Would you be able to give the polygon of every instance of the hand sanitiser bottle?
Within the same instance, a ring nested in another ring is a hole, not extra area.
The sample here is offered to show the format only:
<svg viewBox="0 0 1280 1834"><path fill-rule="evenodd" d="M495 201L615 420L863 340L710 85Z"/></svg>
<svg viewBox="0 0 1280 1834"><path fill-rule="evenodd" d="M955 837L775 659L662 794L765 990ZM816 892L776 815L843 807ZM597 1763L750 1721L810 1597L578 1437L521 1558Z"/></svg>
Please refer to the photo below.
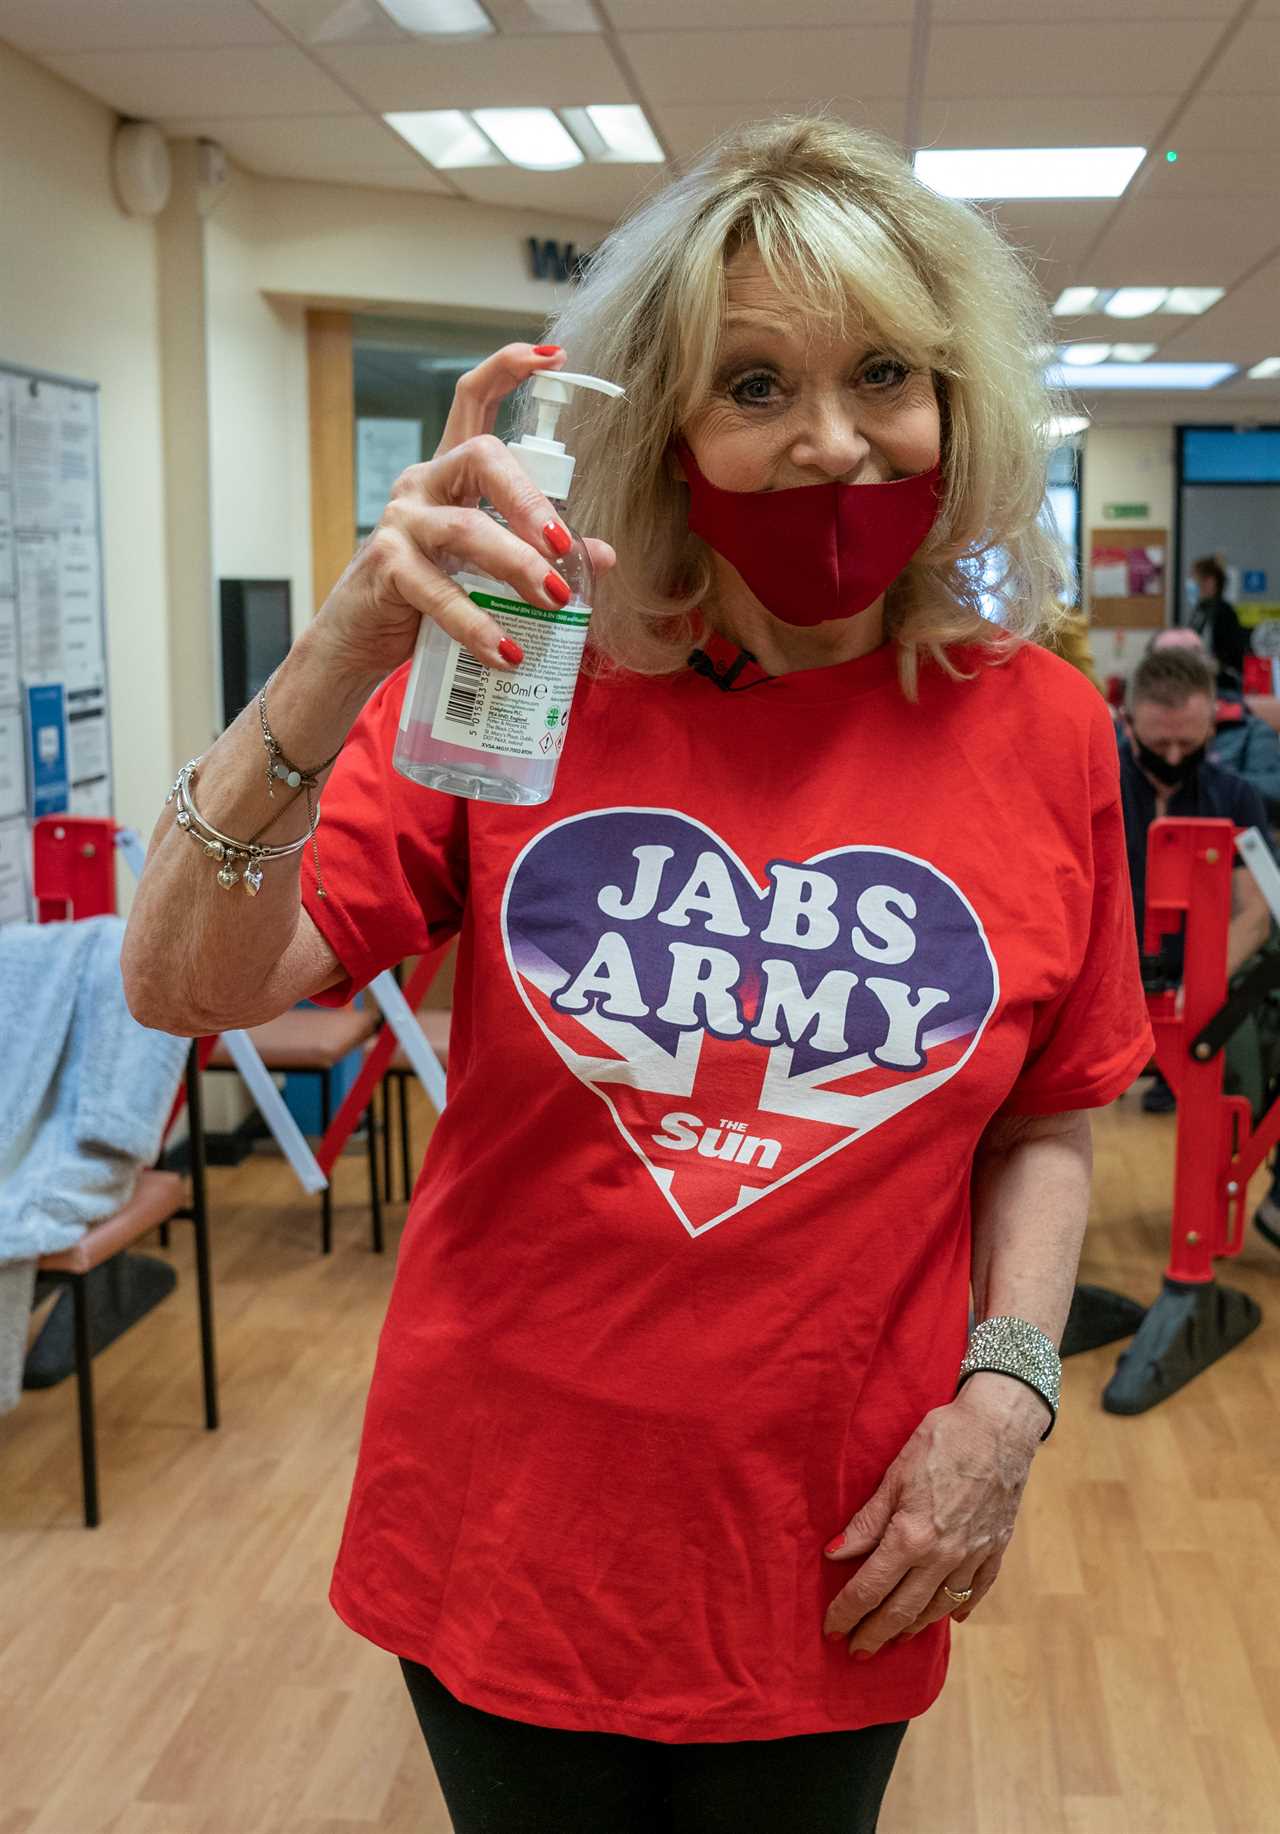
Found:
<svg viewBox="0 0 1280 1834"><path fill-rule="evenodd" d="M587 388L616 399L625 393L617 384L582 375L546 371L534 379L530 389L537 406L537 427L509 447L533 482L550 498L574 543L567 556L553 563L573 594L562 610L528 605L506 584L465 567L450 574L455 583L521 645L525 661L511 674L481 665L436 623L424 616L405 693L393 757L396 769L414 782L469 799L535 805L551 796L589 627L595 575L586 549L563 515L576 461L553 435L572 388ZM501 513L486 503L484 512L506 527Z"/></svg>

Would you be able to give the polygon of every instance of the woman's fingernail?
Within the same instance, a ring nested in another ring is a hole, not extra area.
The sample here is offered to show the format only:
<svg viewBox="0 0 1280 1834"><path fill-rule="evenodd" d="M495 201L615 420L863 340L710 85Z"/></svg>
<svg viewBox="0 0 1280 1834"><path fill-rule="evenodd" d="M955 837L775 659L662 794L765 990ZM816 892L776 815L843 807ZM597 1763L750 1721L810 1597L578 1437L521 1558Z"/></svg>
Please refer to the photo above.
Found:
<svg viewBox="0 0 1280 1834"><path fill-rule="evenodd" d="M851 1651L852 1658L857 1661L864 1662L871 1659L872 1651L854 1648Z"/></svg>
<svg viewBox="0 0 1280 1834"><path fill-rule="evenodd" d="M503 659L513 667L519 666L524 658L524 653L520 645L514 640L509 637L503 637L498 646L498 650Z"/></svg>
<svg viewBox="0 0 1280 1834"><path fill-rule="evenodd" d="M543 357L561 354L562 347L555 345L542 345L533 347L534 354Z"/></svg>
<svg viewBox="0 0 1280 1834"><path fill-rule="evenodd" d="M544 589L557 605L562 607L568 604L572 596L571 590L565 581L555 572L549 572L546 576L544 582Z"/></svg>
<svg viewBox="0 0 1280 1834"><path fill-rule="evenodd" d="M542 532L546 541L558 557L563 557L571 551L573 543L572 538L563 526L553 521L544 526Z"/></svg>
<svg viewBox="0 0 1280 1834"><path fill-rule="evenodd" d="M833 1643L838 1643L844 1640L847 1634L836 1630L826 1633L826 1641Z"/></svg>
<svg viewBox="0 0 1280 1834"><path fill-rule="evenodd" d="M828 1554L833 1554L839 1551L844 1545L844 1536L842 1534L835 1537L826 1547L824 1551Z"/></svg>

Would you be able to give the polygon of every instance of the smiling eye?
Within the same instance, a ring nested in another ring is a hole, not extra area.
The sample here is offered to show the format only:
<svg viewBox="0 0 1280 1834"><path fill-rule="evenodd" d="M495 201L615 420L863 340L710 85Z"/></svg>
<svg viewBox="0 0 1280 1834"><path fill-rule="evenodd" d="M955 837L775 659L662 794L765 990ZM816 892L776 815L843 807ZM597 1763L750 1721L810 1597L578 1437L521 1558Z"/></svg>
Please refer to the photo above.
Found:
<svg viewBox="0 0 1280 1834"><path fill-rule="evenodd" d="M874 361L862 372L862 380L870 384L873 389L885 389L899 386L910 373L909 366L895 359L881 358Z"/></svg>
<svg viewBox="0 0 1280 1834"><path fill-rule="evenodd" d="M764 405L769 402L776 380L769 372L757 371L743 377L732 385L729 390L730 397L739 405Z"/></svg>

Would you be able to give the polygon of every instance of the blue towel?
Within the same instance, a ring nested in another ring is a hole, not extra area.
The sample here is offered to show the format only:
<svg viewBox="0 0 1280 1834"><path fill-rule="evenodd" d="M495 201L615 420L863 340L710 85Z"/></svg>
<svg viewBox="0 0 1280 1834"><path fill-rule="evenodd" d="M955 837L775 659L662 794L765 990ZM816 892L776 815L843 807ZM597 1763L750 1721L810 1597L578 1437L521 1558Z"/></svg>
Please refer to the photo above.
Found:
<svg viewBox="0 0 1280 1834"><path fill-rule="evenodd" d="M124 923L114 916L44 926L6 925L0 932L0 1414L18 1404L36 1258L72 1245L88 1227L118 1211L132 1194L140 1169L155 1161L190 1041L144 1028L134 1020L125 1003L120 963Z"/></svg>

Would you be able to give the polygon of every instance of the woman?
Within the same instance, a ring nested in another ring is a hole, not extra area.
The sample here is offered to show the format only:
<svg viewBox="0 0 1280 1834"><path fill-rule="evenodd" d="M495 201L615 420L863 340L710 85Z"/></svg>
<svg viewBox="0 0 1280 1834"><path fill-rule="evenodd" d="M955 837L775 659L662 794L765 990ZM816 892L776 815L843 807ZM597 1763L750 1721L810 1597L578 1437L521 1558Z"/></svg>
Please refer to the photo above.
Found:
<svg viewBox="0 0 1280 1834"><path fill-rule="evenodd" d="M262 1021L306 994L339 1004L385 966L460 934L449 1091L403 1240L331 1599L352 1628L399 1656L457 1829L869 1831L905 1728L942 1687L950 1637L994 1584L1032 1458L1056 1408L1056 1358L1087 1213L1090 1108L1127 1087L1150 1055L1125 879L1114 739L1105 706L1078 674L1033 644L1061 575L1038 519L1045 469L1041 306L1016 261L978 215L925 189L893 148L834 123L800 120L732 139L610 236L558 325L559 346L509 347L464 379L439 455L403 475L385 515L268 688L199 765L199 812L234 837L267 821L264 732L293 759L340 757L324 790L319 865L271 861L251 908L212 885L212 865L162 818L134 910L125 961L131 1005L147 1023L190 1034ZM469 804L406 783L389 762L419 617L434 617L489 667L518 669L499 632L435 564L447 552L551 607L563 537L551 508L486 431L504 393L565 358L624 383L627 402L579 412L577 513L602 575L592 672L581 682L554 799L541 809ZM1006 626L977 615L983 553L1005 555ZM268 839L306 837L301 803L274 819ZM470 509L482 495L504 511L506 530ZM979 1323L965 1360L970 1276Z"/></svg>

